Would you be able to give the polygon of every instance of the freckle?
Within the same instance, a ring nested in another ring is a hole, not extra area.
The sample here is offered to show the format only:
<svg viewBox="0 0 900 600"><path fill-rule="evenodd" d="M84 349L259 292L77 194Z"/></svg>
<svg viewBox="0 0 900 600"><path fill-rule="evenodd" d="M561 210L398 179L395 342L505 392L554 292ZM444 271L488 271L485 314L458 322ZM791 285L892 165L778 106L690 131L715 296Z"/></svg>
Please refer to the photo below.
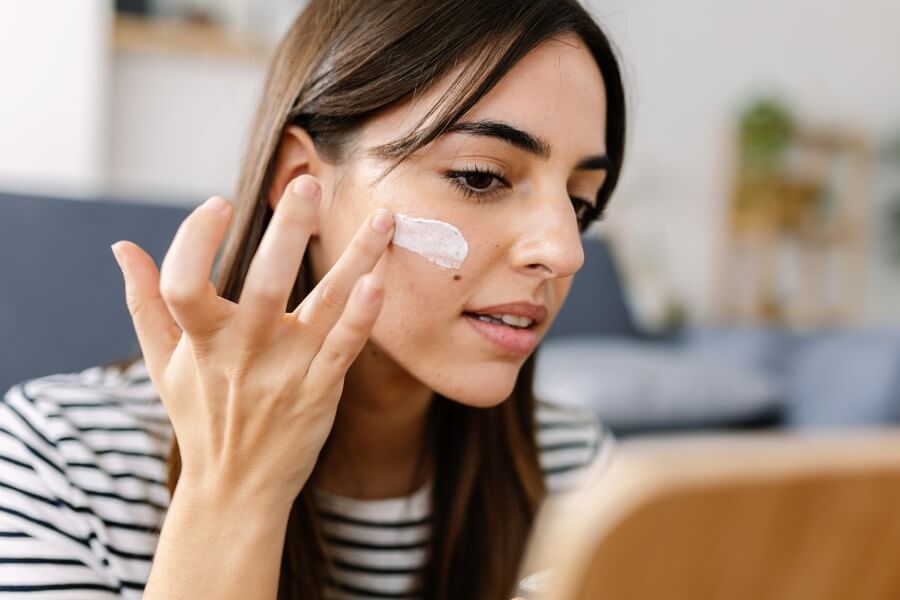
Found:
<svg viewBox="0 0 900 600"><path fill-rule="evenodd" d="M453 276L454 281L458 281L461 280L461 276L457 274Z"/></svg>

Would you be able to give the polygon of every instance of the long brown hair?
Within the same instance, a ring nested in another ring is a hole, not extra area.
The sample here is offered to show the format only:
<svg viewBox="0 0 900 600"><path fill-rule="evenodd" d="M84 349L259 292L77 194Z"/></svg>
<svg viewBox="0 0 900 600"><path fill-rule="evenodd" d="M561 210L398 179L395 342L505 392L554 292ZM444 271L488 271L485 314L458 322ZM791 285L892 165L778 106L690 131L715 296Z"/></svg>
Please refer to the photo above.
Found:
<svg viewBox="0 0 900 600"><path fill-rule="evenodd" d="M272 58L233 201L236 213L218 266L217 291L221 297L237 302L248 268L273 214L268 201L278 149L286 127L297 124L308 132L323 158L336 164L352 158L354 135L369 117L422 91L459 65L467 67L412 132L375 150L393 161L392 168L432 141L483 97L517 61L543 41L569 33L577 35L593 54L605 82L607 101L606 149L613 165L598 195L597 206L605 206L617 182L623 159L625 135L625 99L619 68L609 41L585 9L573 0L310 0L279 44ZM429 417L429 459L433 468L432 529L427 562L418 590L423 598L439 600L505 600L512 595L515 573L537 507L545 492L535 438L532 355L523 365L510 399L490 409L472 408L435 394ZM329 561L318 522L314 495L305 487L296 498L289 516L277 598L319 600L330 577ZM292 311L313 288L307 253L285 310ZM169 456L169 490L173 493L182 467L176 439ZM431 125L425 123L436 112Z"/></svg>

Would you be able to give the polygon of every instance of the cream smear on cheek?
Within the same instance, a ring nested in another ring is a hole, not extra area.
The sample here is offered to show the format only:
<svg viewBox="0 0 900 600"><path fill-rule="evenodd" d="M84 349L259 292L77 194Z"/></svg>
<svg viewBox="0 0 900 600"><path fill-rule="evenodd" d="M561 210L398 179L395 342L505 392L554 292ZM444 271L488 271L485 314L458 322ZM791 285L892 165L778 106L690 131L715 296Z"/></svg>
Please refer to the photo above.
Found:
<svg viewBox="0 0 900 600"><path fill-rule="evenodd" d="M394 213L395 229L392 241L394 245L401 247L420 255L442 268L453 269L459 269L468 252L468 245L460 230L453 225L437 220L411 217L398 213Z"/></svg>

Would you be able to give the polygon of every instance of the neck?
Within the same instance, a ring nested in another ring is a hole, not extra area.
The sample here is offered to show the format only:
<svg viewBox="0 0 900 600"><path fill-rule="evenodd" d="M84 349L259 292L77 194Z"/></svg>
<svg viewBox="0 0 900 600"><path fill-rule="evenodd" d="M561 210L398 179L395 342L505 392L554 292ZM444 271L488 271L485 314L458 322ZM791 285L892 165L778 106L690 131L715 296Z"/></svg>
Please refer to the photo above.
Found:
<svg viewBox="0 0 900 600"><path fill-rule="evenodd" d="M429 462L419 462L425 450L425 434L427 415L433 392L398 365L370 341L348 371L331 436L322 451L314 475L315 486L328 492L360 499L388 498L408 495L425 482L429 473L418 470L420 465L427 467Z"/></svg>

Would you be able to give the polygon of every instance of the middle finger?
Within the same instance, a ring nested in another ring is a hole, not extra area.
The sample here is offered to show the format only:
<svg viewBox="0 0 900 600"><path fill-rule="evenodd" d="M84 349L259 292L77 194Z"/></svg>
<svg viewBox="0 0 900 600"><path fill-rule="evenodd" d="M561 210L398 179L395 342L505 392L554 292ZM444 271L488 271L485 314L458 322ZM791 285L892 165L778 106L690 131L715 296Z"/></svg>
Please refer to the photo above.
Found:
<svg viewBox="0 0 900 600"><path fill-rule="evenodd" d="M273 216L251 262L238 304L238 309L249 322L250 330L268 330L270 325L284 316L289 295L298 273L304 252L316 220L321 193L319 184L312 175L304 174L294 180L286 189L276 208Z"/></svg>

